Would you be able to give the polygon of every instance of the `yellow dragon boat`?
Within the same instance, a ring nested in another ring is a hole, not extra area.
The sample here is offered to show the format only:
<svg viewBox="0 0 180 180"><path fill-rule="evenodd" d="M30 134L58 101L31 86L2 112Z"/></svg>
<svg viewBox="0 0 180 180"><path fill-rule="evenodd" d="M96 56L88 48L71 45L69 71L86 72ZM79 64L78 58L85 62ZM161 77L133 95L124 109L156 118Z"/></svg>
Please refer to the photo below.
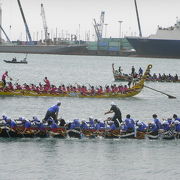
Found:
<svg viewBox="0 0 180 180"><path fill-rule="evenodd" d="M144 74L141 79L137 82L136 83L135 85L128 89L129 90L125 93L121 93L117 92L118 93L109 92L111 93L93 94L89 94L85 95L80 93L82 92L75 92L57 93L40 93L33 91L22 90L6 91L0 91L0 96L38 96L57 97L71 97L88 98L122 98L131 97L136 95L140 93L144 86L144 83L150 70L152 67L152 65L148 65L148 66Z"/></svg>

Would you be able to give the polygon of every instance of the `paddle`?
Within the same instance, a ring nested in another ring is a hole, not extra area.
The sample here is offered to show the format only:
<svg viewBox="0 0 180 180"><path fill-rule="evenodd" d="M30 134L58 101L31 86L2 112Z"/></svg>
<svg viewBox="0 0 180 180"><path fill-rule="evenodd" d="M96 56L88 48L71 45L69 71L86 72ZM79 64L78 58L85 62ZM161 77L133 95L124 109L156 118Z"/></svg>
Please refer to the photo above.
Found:
<svg viewBox="0 0 180 180"><path fill-rule="evenodd" d="M147 88L155 91L168 96L168 98L175 99L176 97L163 92L155 89L145 85L143 86Z"/></svg>

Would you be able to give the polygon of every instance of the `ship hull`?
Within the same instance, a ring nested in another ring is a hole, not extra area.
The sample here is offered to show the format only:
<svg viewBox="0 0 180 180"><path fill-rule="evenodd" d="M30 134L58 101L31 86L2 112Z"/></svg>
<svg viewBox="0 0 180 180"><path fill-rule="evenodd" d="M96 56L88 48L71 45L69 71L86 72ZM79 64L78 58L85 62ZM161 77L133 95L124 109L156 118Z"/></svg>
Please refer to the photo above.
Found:
<svg viewBox="0 0 180 180"><path fill-rule="evenodd" d="M131 37L127 37L128 42L129 42L136 51L136 54L139 56L157 57L161 57L176 58L180 58L180 40L170 40L158 39L154 39Z"/></svg>
<svg viewBox="0 0 180 180"><path fill-rule="evenodd" d="M0 45L0 52L11 53L24 53L41 54L72 54L76 55L77 54L81 54L85 52L86 50L86 46L82 45Z"/></svg>

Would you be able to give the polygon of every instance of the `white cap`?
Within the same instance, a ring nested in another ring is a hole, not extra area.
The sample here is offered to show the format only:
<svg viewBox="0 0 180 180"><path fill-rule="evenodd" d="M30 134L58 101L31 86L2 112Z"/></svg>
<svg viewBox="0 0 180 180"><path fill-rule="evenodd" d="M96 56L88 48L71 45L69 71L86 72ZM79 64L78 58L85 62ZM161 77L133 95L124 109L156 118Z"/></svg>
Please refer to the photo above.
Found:
<svg viewBox="0 0 180 180"><path fill-rule="evenodd" d="M93 116L90 116L89 119L93 119Z"/></svg>
<svg viewBox="0 0 180 180"><path fill-rule="evenodd" d="M114 102L111 102L111 106L116 105Z"/></svg>

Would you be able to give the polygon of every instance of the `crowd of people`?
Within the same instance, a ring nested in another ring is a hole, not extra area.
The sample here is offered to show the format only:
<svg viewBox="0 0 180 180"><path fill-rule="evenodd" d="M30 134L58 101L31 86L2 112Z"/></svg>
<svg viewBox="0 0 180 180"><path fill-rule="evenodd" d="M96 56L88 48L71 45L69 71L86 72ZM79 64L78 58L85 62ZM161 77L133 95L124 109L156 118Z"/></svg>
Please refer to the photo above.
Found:
<svg viewBox="0 0 180 180"><path fill-rule="evenodd" d="M152 73L154 74L148 73L147 78L147 80L151 81L155 81L164 82L162 81L171 82L175 82L180 81L180 80L177 74L173 75L169 74L171 73L167 74L163 73L164 74L158 73L160 74ZM140 79L142 77L143 73L143 69L140 67L137 73L134 66L131 67L131 73L128 74L122 73L123 69L122 70L121 65L118 70L115 71L115 73L122 76L129 77L132 79L132 78L135 79Z"/></svg>
<svg viewBox="0 0 180 180"><path fill-rule="evenodd" d="M93 130L97 132L98 131L108 131L119 130L120 133L131 133L137 131L139 132L150 133L153 135L158 135L159 132L164 132L171 131L179 135L180 133L180 118L175 114L170 118L166 120L161 121L155 113L154 115L153 113L151 122L147 123L137 120L133 119L130 114L127 114L125 119L122 119L121 111L120 110L118 106L113 102L112 101L110 110L104 113L105 115L110 113L114 113L113 118L109 117L105 120L101 121L91 116L87 120L83 120L77 119L77 118L70 122L66 122L63 118L58 119L58 113L60 109L61 103L62 102L56 102L58 103L48 109L44 119L42 121L40 120L35 116L31 119L33 120L28 120L24 117L20 117L15 121L5 115L2 115L2 120L4 121L5 125L9 127L10 128L15 128L20 125L24 127L24 129L22 133L25 133L30 130L32 126L36 126L39 130L45 130L47 126L51 129L64 128L67 130L71 130L72 129L81 131L82 130Z"/></svg>

